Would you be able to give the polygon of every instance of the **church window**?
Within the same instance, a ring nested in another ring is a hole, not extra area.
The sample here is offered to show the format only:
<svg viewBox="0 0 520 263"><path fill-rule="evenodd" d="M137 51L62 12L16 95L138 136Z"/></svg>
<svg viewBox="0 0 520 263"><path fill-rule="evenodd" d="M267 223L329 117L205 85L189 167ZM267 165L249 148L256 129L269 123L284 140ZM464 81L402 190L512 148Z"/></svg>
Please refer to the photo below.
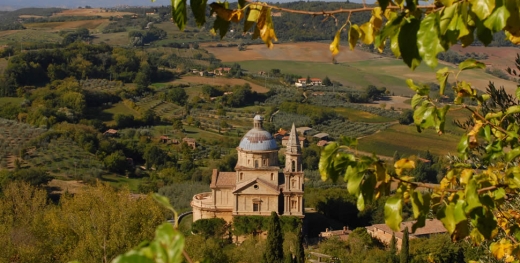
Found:
<svg viewBox="0 0 520 263"><path fill-rule="evenodd" d="M296 162L294 160L290 163L292 163L291 166L291 171L294 172L296 171Z"/></svg>
<svg viewBox="0 0 520 263"><path fill-rule="evenodd" d="M239 180L243 180L243 173L240 173L239 178Z"/></svg>
<svg viewBox="0 0 520 263"><path fill-rule="evenodd" d="M292 179L294 180L291 181L292 185L291 187L294 188L296 188L296 180Z"/></svg>
<svg viewBox="0 0 520 263"><path fill-rule="evenodd" d="M254 185L254 189L257 190L259 189L259 186L258 185Z"/></svg>
<svg viewBox="0 0 520 263"><path fill-rule="evenodd" d="M291 203L291 209L296 209L297 207L297 201L296 200L292 200Z"/></svg>
<svg viewBox="0 0 520 263"><path fill-rule="evenodd" d="M259 163L258 165L258 160L255 160L255 168L259 168L258 167Z"/></svg>
<svg viewBox="0 0 520 263"><path fill-rule="evenodd" d="M266 166L267 166L267 159L264 159L263 161L263 165Z"/></svg>
<svg viewBox="0 0 520 263"><path fill-rule="evenodd" d="M274 179L274 173L271 173L271 181L275 180Z"/></svg>
<svg viewBox="0 0 520 263"><path fill-rule="evenodd" d="M260 211L260 203L253 203L253 211L256 212Z"/></svg>

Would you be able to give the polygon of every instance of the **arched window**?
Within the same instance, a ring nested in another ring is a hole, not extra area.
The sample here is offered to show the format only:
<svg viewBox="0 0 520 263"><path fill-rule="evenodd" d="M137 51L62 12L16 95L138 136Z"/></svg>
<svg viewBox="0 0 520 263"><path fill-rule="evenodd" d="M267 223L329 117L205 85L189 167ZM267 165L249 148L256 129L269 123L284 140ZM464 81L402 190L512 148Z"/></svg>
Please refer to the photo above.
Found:
<svg viewBox="0 0 520 263"><path fill-rule="evenodd" d="M294 172L296 171L296 162L294 160L290 163L292 163L291 166L291 171Z"/></svg>
<svg viewBox="0 0 520 263"><path fill-rule="evenodd" d="M243 180L243 173L240 173L239 178L239 180Z"/></svg>
<svg viewBox="0 0 520 263"><path fill-rule="evenodd" d="M253 167L258 168L259 165L258 160L255 160L255 166Z"/></svg>
<svg viewBox="0 0 520 263"><path fill-rule="evenodd" d="M275 180L274 179L274 173L271 173L271 181Z"/></svg>
<svg viewBox="0 0 520 263"><path fill-rule="evenodd" d="M263 165L266 166L267 166L267 159L263 159Z"/></svg>

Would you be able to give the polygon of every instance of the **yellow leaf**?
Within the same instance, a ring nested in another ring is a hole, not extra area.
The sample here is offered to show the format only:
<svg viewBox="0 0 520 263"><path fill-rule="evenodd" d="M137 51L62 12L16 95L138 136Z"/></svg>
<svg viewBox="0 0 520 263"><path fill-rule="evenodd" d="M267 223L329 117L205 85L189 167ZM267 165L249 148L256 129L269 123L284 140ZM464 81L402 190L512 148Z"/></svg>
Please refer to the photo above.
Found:
<svg viewBox="0 0 520 263"><path fill-rule="evenodd" d="M461 172L460 179L460 183L463 184L468 184L468 183L470 179L473 174L473 170L471 169L465 169Z"/></svg>
<svg viewBox="0 0 520 263"><path fill-rule="evenodd" d="M271 15L271 9L269 8L264 8L258 20L257 25L258 30L259 28L259 33L261 38L268 47L269 48L273 48L273 40L277 42L277 38L274 31L274 28Z"/></svg>
<svg viewBox="0 0 520 263"><path fill-rule="evenodd" d="M333 56L337 55L339 52L340 37L343 27L337 31L335 35L334 39L330 45L329 48Z"/></svg>
<svg viewBox="0 0 520 263"><path fill-rule="evenodd" d="M353 24L355 25L351 25L348 36L349 38L349 45L351 50L355 50L354 49L361 34L360 30L358 26L358 25Z"/></svg>
<svg viewBox="0 0 520 263"><path fill-rule="evenodd" d="M380 7L375 7L372 11L372 16L370 20L370 21L373 26L375 30L375 31L379 31L382 26L383 21L382 18L382 12Z"/></svg>
<svg viewBox="0 0 520 263"><path fill-rule="evenodd" d="M493 254L496 259L501 260L501 259L510 255L512 251L512 245L509 240L508 240L504 238L499 241L500 242L495 242L491 243L490 248L491 253Z"/></svg>
<svg viewBox="0 0 520 263"><path fill-rule="evenodd" d="M231 10L226 8L220 4L216 3L211 3L210 6L212 10L211 9L212 14L214 12L222 19L226 21L231 21L237 23L242 19L244 15L243 10L240 9L236 10Z"/></svg>
<svg viewBox="0 0 520 263"><path fill-rule="evenodd" d="M409 159L403 158L394 163L394 167L397 169L414 169L415 167L415 163L414 161Z"/></svg>
<svg viewBox="0 0 520 263"><path fill-rule="evenodd" d="M365 44L369 45L373 43L374 39L374 28L372 24L373 23L367 22L360 26L360 31L362 32L361 37L360 37L364 44Z"/></svg>

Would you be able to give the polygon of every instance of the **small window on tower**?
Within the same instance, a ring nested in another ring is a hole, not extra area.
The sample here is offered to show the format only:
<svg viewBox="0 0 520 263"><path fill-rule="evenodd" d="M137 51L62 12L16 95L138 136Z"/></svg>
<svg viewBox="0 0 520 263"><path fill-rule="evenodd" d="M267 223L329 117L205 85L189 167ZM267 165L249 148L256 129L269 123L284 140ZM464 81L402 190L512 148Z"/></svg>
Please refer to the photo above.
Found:
<svg viewBox="0 0 520 263"><path fill-rule="evenodd" d="M255 168L258 168L259 165L258 160L255 160Z"/></svg>
<svg viewBox="0 0 520 263"><path fill-rule="evenodd" d="M263 161L263 165L266 166L267 166L267 159L264 159Z"/></svg>
<svg viewBox="0 0 520 263"><path fill-rule="evenodd" d="M239 178L239 180L243 180L243 173L240 173Z"/></svg>
<svg viewBox="0 0 520 263"><path fill-rule="evenodd" d="M292 183L291 187L294 188L296 188L296 180L293 179L291 182Z"/></svg>
<svg viewBox="0 0 520 263"><path fill-rule="evenodd" d="M291 203L291 209L296 209L297 207L297 201L296 200L292 200Z"/></svg>
<svg viewBox="0 0 520 263"><path fill-rule="evenodd" d="M274 173L271 173L271 181L275 180L274 179Z"/></svg>
<svg viewBox="0 0 520 263"><path fill-rule="evenodd" d="M296 171L296 162L293 160L291 163L291 171L294 172Z"/></svg>

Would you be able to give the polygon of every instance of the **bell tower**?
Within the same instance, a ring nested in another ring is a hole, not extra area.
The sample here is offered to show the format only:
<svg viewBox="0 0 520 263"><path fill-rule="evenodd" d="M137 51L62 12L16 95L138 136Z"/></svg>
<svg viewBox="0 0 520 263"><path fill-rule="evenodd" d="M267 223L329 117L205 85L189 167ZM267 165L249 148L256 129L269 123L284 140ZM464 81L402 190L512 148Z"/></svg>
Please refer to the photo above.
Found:
<svg viewBox="0 0 520 263"><path fill-rule="evenodd" d="M300 142L294 123L293 123L286 148L285 157L286 161L284 170L285 184L283 191L284 199L284 215L303 216L304 214L303 192L304 180L304 175L302 165L302 155Z"/></svg>

